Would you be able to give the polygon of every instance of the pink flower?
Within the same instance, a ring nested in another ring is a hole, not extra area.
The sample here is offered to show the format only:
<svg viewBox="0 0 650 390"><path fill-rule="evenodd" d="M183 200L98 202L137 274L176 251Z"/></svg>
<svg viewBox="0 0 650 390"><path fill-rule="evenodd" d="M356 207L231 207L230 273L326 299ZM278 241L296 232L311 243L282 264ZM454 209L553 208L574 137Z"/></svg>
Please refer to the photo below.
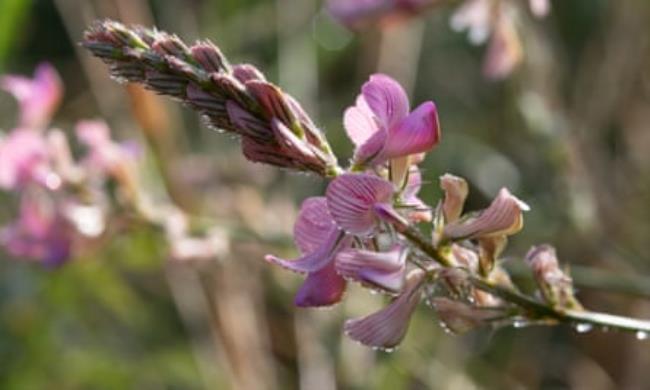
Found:
<svg viewBox="0 0 650 390"><path fill-rule="evenodd" d="M5 138L0 140L0 188L8 190L24 187L27 183L37 183L53 189L59 186L60 180L50 166L47 143L42 134L35 130L31 129L16 129Z"/></svg>
<svg viewBox="0 0 650 390"><path fill-rule="evenodd" d="M9 75L0 77L0 87L13 95L20 104L20 126L28 128L43 128L50 120L58 106L62 97L63 89L60 79L55 69L47 63L43 63L38 66L32 79L17 75Z"/></svg>
<svg viewBox="0 0 650 390"><path fill-rule="evenodd" d="M397 82L386 75L374 74L362 87L362 93L357 97L356 104L346 110L344 117L344 125L348 135L356 146L354 158L354 166L376 165L381 164L390 159L426 152L432 149L440 141L440 131L436 105L432 101L425 102L409 113L409 103L405 92Z"/></svg>
<svg viewBox="0 0 650 390"><path fill-rule="evenodd" d="M27 192L22 195L20 210L20 215L17 221L4 228L0 233L0 242L12 256L39 261L48 266L59 266L70 258L73 228L61 214L50 198Z"/></svg>

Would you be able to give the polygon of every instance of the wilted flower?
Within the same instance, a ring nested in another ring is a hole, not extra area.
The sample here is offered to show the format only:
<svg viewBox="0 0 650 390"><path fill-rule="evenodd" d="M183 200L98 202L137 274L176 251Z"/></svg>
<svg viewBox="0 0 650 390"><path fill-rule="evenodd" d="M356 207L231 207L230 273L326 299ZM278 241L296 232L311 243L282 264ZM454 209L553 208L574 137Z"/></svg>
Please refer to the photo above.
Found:
<svg viewBox="0 0 650 390"><path fill-rule="evenodd" d="M444 195L442 207L444 217L446 223L456 222L462 213L465 201L469 191L467 182L463 178L448 174L444 174L440 179L440 187L444 190Z"/></svg>
<svg viewBox="0 0 650 390"><path fill-rule="evenodd" d="M525 258L533 271L534 277L545 300L552 305L564 308L577 309L581 309L582 307L575 297L573 287L573 282L571 278L567 273L560 269L555 249L549 245L539 245L530 249Z"/></svg>
<svg viewBox="0 0 650 390"><path fill-rule="evenodd" d="M438 314L440 320L445 327L453 333L458 334L464 333L478 327L482 326L503 316L504 311L494 308L490 308L478 307L462 302L443 297L434 297L431 301L434 308Z"/></svg>
<svg viewBox="0 0 650 390"><path fill-rule="evenodd" d="M344 115L344 125L348 135L356 147L354 155L354 165L359 167L369 165L379 165L390 159L398 158L429 151L440 141L440 130L437 112L435 104L431 101L423 103L410 113L408 98L402 87L395 81L386 75L374 74L362 87L362 92L357 98L355 106L348 108Z"/></svg>
<svg viewBox="0 0 650 390"><path fill-rule="evenodd" d="M13 95L20 104L20 113L19 126L24 128L39 129L44 127L49 121L56 110L62 97L62 85L59 77L55 69L50 65L46 63L42 63L37 67L33 79L17 75L8 75L0 77L0 87Z"/></svg>

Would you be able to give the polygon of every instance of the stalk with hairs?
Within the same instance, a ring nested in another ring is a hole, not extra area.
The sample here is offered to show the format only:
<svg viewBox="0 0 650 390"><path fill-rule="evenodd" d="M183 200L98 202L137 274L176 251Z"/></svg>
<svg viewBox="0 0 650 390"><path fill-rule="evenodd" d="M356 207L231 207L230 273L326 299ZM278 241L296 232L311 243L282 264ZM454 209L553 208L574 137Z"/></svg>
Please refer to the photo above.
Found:
<svg viewBox="0 0 650 390"><path fill-rule="evenodd" d="M324 196L307 198L303 203L294 228L294 241L302 255L291 260L269 255L265 260L307 277L295 297L295 304L303 308L333 305L340 301L348 283L356 283L385 294L392 299L385 308L368 316L347 321L343 328L350 337L368 346L388 349L397 346L405 336L411 315L420 302L425 301L434 309L447 329L458 334L480 326L567 324L581 331L597 328L630 332L643 340L650 331L650 322L586 310L575 296L571 277L560 265L554 249L548 245L534 246L525 257L539 288L534 295L526 295L516 287L501 264L500 258L509 237L522 230L524 213L529 207L503 187L485 210L475 213L462 212L469 187L463 178L448 174L439 178L444 197L432 208L417 196L423 182L417 165L440 143L441 134L436 105L429 101L411 109L407 96L399 84L386 75L375 74L363 85L354 105L345 110L343 121L347 134L356 148L348 169L341 168L325 137L296 100L265 79L261 72L251 65L230 65L218 48L206 40L189 47L174 35L137 26L129 27L113 21L99 21L87 31L82 45L109 65L111 74L118 80L139 83L160 94L171 96L205 116L209 125L240 136L243 153L249 160L318 175L330 181ZM425 236L419 228L424 224L432 224L432 237Z"/></svg>

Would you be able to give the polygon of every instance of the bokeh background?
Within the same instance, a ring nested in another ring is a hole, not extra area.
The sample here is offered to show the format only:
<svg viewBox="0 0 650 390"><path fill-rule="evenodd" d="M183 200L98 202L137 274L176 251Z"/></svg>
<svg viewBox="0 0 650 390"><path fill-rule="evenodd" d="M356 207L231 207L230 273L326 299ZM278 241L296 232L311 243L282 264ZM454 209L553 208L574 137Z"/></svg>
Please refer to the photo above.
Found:
<svg viewBox="0 0 650 390"><path fill-rule="evenodd" d="M297 310L291 300L302 278L263 263L264 253L294 254L290 233L300 200L323 192L324 181L249 163L240 156L237 141L203 126L195 113L140 89L117 84L109 79L106 67L78 46L84 29L93 19L110 17L124 22L158 26L191 42L201 37L213 40L233 62L252 62L302 103L324 129L343 162L352 151L342 129L342 114L369 75L380 70L402 81L415 103L431 99L438 103L444 140L423 164L426 181L422 199L434 205L438 198L437 177L447 171L468 178L471 188L468 209L483 208L500 187L506 186L531 205L523 232L511 239L505 262L523 288L532 284L521 259L530 245L545 242L556 244L561 259L571 268L582 301L592 309L650 319L650 2L643 0L556 0L548 17L540 20L524 13L519 25L525 47L525 61L506 81L488 81L481 72L485 47L471 45L463 34L450 30L449 18L459 1L443 2L419 18L381 31L371 28L355 35L334 22L316 0L0 0L0 72L30 74L38 63L49 60L59 71L66 86L64 102L52 125L69 131L79 118L102 118L110 124L116 138L138 140L148 156L145 179L152 192L198 217L212 221L226 231L230 249L213 261L182 263L169 261L163 233L145 224L128 224L54 271L0 253L0 389L258 389L428 389L612 389L642 389L650 387L650 343L627 335L596 331L580 334L569 327L480 330L459 337L443 332L433 311L424 306L417 312L403 346L391 353L372 351L342 336L343 319L368 313L382 306L382 298L352 286L344 302L328 310ZM16 103L5 93L0 94L0 128L10 129L16 121ZM16 200L4 193L0 197L0 221L8 221L16 212Z"/></svg>

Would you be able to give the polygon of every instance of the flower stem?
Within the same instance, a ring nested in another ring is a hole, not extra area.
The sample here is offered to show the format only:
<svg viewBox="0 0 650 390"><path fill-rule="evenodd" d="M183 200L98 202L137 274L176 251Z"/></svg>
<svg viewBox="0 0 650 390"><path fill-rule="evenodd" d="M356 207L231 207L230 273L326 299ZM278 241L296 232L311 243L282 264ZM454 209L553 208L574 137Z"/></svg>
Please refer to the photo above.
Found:
<svg viewBox="0 0 650 390"><path fill-rule="evenodd" d="M508 287L501 286L475 275L468 275L468 281L476 288L494 295L524 310L527 318L542 323L560 323L581 326L587 330L594 327L604 331L608 330L635 333L639 339L648 337L650 333L650 321L603 313L587 311L557 308L543 303ZM449 259L442 254L440 250L424 237L420 231L410 225L400 233L433 260L445 267L453 267Z"/></svg>

